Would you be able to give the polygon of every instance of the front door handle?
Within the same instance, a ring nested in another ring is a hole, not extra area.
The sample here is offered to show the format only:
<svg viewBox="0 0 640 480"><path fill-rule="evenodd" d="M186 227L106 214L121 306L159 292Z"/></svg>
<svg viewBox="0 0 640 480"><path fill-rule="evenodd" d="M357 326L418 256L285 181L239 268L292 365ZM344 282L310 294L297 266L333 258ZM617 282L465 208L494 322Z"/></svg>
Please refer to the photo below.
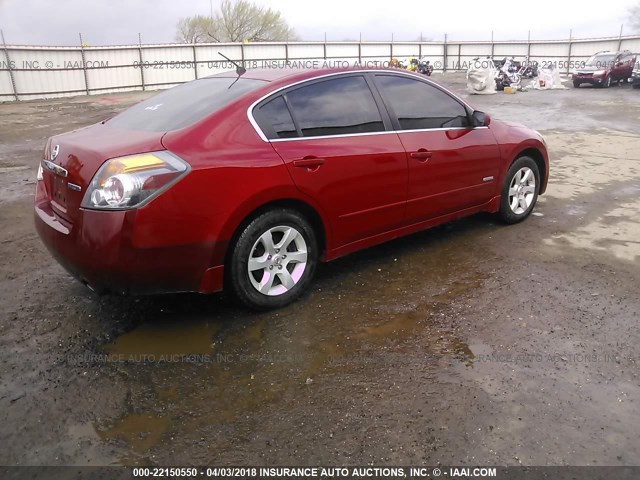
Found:
<svg viewBox="0 0 640 480"><path fill-rule="evenodd" d="M315 157L311 156L308 156L301 159L295 160L292 162L295 167L305 168L311 170L316 170L326 162L324 158Z"/></svg>
<svg viewBox="0 0 640 480"><path fill-rule="evenodd" d="M432 156L432 152L428 151L425 149L419 149L418 151L412 152L410 153L410 157L418 160L422 162L424 162L428 160Z"/></svg>

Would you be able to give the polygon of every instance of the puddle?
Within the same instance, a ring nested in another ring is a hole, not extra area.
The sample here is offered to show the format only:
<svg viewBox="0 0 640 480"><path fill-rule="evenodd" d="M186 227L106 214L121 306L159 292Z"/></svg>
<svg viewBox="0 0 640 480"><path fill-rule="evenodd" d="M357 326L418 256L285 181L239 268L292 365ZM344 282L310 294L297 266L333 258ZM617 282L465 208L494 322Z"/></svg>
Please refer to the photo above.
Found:
<svg viewBox="0 0 640 480"><path fill-rule="evenodd" d="M158 417L144 414L142 415L129 415L120 419L110 428L102 431L98 429L98 435L104 440L109 440L124 441L131 450L138 454L142 454L158 444L167 430L170 424L170 419L167 417Z"/></svg>
<svg viewBox="0 0 640 480"><path fill-rule="evenodd" d="M415 364L421 371L434 367L441 356L465 363L474 357L469 347L441 326L451 320L441 313L452 308L471 292L481 287L484 277L464 260L472 253L460 253L460 247L449 241L465 242L465 234L442 230L433 235L425 234L402 242L327 266L316 286L323 296L311 294L289 307L273 312L237 315L230 322L224 312L205 314L196 310L181 311L179 303L167 309L171 314L158 322L148 321L104 347L104 353L126 359L118 369L137 379L131 383L139 389L130 398L125 415L110 425L96 426L104 440L125 442L136 455L145 455L169 439L207 439L219 450L234 438L218 438L217 432L233 429L234 435L251 435L261 415L288 411L295 406L298 398L307 398L323 386L325 378L357 378L366 371L392 365L402 368ZM408 249L405 261L394 260L397 248ZM426 271L431 281L424 283ZM421 239L425 245L414 246ZM421 254L428 248L431 255ZM153 361L135 361L140 358Z"/></svg>

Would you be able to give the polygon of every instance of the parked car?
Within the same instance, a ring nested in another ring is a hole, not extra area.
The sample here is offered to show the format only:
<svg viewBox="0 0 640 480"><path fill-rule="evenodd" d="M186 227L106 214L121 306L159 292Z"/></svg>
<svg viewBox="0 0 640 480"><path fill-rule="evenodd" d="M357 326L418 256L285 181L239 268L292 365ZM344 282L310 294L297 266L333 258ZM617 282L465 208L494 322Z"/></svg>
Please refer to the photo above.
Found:
<svg viewBox="0 0 640 480"><path fill-rule="evenodd" d="M636 62L636 57L632 52L625 50L626 51L615 52L605 51L597 53L588 59L583 67L579 68L572 76L573 84L576 88L585 83L601 87L608 88L612 82L618 83L631 78L632 71Z"/></svg>
<svg viewBox="0 0 640 480"><path fill-rule="evenodd" d="M256 309L280 307L296 299L309 287L318 261L329 261L361 249L478 212L496 212L507 223L519 222L528 216L548 183L549 162L544 140L537 132L515 123L495 121L423 75L395 69L363 70L250 70L241 76L225 73L193 81L160 93L99 124L53 137L47 142L36 185L35 220L38 233L52 254L66 269L95 291L128 294L191 291L206 293L227 289L245 304Z"/></svg>
<svg viewBox="0 0 640 480"><path fill-rule="evenodd" d="M640 88L640 62L636 61L634 68L632 72L632 84L633 88L637 89Z"/></svg>

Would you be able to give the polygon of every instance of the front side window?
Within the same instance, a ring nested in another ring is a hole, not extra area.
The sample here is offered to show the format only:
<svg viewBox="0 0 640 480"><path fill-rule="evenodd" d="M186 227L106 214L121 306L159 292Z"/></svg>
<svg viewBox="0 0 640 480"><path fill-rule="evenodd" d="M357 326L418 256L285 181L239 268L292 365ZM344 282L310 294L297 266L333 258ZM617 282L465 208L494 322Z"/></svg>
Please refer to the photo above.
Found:
<svg viewBox="0 0 640 480"><path fill-rule="evenodd" d="M391 75L376 75L376 81L387 104L394 112L400 125L400 130L409 130L442 128L465 127L469 126L467 112L464 106L452 97L441 90L424 82L410 78Z"/></svg>
<svg viewBox="0 0 640 480"><path fill-rule="evenodd" d="M304 137L351 134L384 131L385 129L382 118L372 94L363 76L349 76L319 82L293 90L286 94L287 100L298 125Z"/></svg>

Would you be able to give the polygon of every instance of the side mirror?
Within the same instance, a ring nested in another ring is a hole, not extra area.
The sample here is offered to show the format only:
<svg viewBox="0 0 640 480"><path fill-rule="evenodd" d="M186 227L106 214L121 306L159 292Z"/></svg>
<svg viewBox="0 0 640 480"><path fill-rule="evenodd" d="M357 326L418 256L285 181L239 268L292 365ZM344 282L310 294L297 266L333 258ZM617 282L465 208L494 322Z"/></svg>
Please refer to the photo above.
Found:
<svg viewBox="0 0 640 480"><path fill-rule="evenodd" d="M473 125L474 127L485 126L489 126L491 121L490 115L480 111L474 111L472 116L473 120Z"/></svg>

